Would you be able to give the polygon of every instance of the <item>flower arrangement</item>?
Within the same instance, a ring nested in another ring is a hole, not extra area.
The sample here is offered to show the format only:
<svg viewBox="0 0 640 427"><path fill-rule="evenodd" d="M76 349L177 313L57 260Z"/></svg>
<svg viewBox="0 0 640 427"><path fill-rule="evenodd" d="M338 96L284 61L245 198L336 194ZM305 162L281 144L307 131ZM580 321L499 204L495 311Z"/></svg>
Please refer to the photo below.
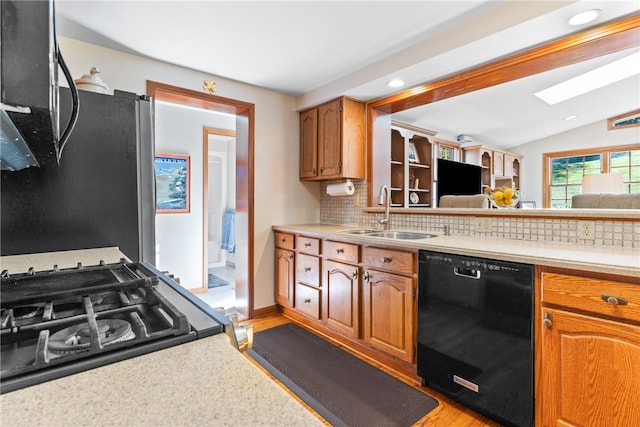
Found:
<svg viewBox="0 0 640 427"><path fill-rule="evenodd" d="M502 187L493 189L488 187L485 192L489 197L492 205L499 208L512 207L516 206L519 200L520 196L520 191L514 188L504 186Z"/></svg>

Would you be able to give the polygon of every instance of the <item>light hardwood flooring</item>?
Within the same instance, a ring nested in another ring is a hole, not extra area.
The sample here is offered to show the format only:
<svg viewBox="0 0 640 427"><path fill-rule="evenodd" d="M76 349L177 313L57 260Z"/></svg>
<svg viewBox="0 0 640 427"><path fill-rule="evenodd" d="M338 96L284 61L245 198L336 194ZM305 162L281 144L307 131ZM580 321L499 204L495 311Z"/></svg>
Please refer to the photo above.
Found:
<svg viewBox="0 0 640 427"><path fill-rule="evenodd" d="M364 359L358 354L350 351L354 355L377 367L398 379L427 394L435 398L439 401L439 405L417 422L413 426L446 427L476 427L489 426L496 427L500 425L472 411L442 395L428 388L410 382L401 376L396 374L391 370L379 364L374 363L369 359ZM252 319L249 321L253 326L254 333L267 329L291 322L291 320L281 314L277 313ZM289 392L294 398L303 404L306 408L317 416L322 419L316 412L291 392ZM279 381L256 363L261 369L275 381L279 383ZM350 349L342 347L347 351ZM280 383L287 391L286 387Z"/></svg>

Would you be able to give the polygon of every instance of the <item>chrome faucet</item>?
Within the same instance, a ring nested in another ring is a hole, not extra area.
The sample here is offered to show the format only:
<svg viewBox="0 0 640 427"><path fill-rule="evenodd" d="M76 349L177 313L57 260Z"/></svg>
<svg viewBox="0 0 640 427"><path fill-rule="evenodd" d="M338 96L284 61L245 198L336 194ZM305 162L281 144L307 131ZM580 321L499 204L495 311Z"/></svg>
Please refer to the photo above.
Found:
<svg viewBox="0 0 640 427"><path fill-rule="evenodd" d="M379 205L385 205L384 219L377 219L379 223L383 225L384 230L388 230L390 225L389 214L390 207L391 203L391 199L390 190L388 186L382 185L380 189L379 197L378 202Z"/></svg>

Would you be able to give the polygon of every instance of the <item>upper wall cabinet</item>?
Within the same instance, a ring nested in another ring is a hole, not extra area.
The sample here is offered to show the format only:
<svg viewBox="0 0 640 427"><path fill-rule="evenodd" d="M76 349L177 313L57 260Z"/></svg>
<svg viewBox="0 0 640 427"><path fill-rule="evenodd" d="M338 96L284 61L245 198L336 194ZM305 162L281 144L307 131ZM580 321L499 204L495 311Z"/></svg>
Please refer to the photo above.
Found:
<svg viewBox="0 0 640 427"><path fill-rule="evenodd" d="M300 113L300 180L327 180L344 178L363 179L365 175L365 107L363 103L346 97L342 97Z"/></svg>
<svg viewBox="0 0 640 427"><path fill-rule="evenodd" d="M482 184L483 188L488 187L492 188L505 186L520 189L520 173L523 156L495 149L482 145L463 146L464 158L465 163L482 166Z"/></svg>

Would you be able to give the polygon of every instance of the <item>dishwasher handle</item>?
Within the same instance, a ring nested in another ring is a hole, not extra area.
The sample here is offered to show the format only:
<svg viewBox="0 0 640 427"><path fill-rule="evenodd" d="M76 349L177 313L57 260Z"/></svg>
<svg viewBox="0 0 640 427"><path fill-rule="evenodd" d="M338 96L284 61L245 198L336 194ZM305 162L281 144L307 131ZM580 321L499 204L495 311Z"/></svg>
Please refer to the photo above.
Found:
<svg viewBox="0 0 640 427"><path fill-rule="evenodd" d="M481 274L479 269L473 269L461 267L453 267L453 271L454 275L467 278L476 279L476 280L480 279Z"/></svg>

